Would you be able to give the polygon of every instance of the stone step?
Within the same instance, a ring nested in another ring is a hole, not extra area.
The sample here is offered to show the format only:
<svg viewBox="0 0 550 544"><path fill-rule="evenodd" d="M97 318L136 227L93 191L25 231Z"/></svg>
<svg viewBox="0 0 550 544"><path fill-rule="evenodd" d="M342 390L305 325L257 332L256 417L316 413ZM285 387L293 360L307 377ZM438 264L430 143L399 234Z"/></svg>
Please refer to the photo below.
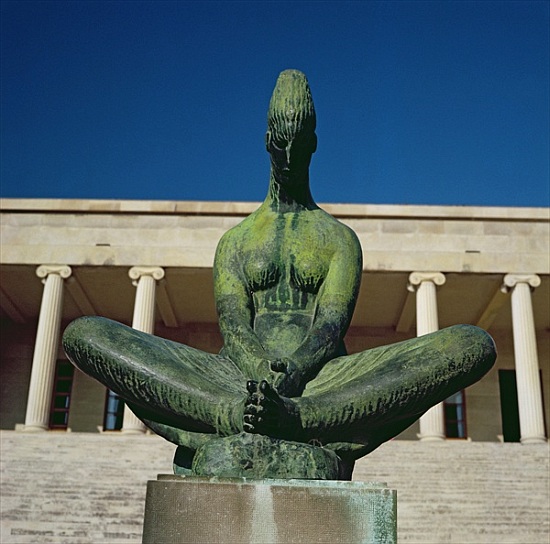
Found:
<svg viewBox="0 0 550 544"><path fill-rule="evenodd" d="M360 461L354 473L354 478L360 480L379 479L398 490L398 527L399 541L423 544L458 543L462 544L495 543L511 543L548 544L550 532L549 517L549 451L547 445L523 446L519 444L479 443L460 441L449 441L442 443L427 443L404 441L391 441Z"/></svg>
<svg viewBox="0 0 550 544"><path fill-rule="evenodd" d="M154 435L135 435L53 432L31 434L0 430L1 518L0 542L4 544L51 543L62 544L141 543L146 481L155 479L158 473L170 473L175 446ZM449 441L442 443L428 443L392 440L358 462L354 474L355 481L383 481L398 492L398 542L421 544L476 544L495 543L548 544L550 536L549 459L548 445L530 445Z"/></svg>

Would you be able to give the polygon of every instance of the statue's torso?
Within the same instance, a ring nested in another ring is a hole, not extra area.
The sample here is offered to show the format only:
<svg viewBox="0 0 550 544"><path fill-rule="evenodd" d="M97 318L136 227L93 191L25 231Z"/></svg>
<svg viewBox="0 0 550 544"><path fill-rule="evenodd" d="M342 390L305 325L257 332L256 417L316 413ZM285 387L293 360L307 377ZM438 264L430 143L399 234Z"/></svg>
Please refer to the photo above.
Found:
<svg viewBox="0 0 550 544"><path fill-rule="evenodd" d="M264 347L271 355L279 357L292 354L301 343L310 327L315 312L318 295L323 288L330 266L331 260L338 246L338 239L345 227L321 210L293 213L278 214L261 210L241 223L238 228L241 273L253 301L253 327Z"/></svg>

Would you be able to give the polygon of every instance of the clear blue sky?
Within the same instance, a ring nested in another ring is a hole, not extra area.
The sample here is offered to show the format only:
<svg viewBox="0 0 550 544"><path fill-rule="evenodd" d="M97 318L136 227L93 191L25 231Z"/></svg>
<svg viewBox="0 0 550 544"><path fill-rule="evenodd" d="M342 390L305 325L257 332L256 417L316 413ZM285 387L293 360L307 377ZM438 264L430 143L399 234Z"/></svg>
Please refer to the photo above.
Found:
<svg viewBox="0 0 550 544"><path fill-rule="evenodd" d="M319 145L311 166L312 193L318 202L532 206L550 206L549 157L549 1L492 2L488 1L385 2L307 1L284 2L35 1L1 2L1 196L28 197L200 200L263 200L267 188L269 161L264 146L267 105L279 71L288 68L298 68L308 75L317 112Z"/></svg>

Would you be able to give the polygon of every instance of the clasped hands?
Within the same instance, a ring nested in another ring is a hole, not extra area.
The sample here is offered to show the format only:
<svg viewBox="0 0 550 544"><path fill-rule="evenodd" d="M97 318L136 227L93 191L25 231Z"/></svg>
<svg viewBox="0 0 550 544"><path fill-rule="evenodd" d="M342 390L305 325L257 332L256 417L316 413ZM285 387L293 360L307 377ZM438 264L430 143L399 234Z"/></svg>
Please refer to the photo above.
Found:
<svg viewBox="0 0 550 544"><path fill-rule="evenodd" d="M302 375L297 365L289 358L284 357L269 361L269 378L266 379L279 395L287 397L299 396L303 390Z"/></svg>

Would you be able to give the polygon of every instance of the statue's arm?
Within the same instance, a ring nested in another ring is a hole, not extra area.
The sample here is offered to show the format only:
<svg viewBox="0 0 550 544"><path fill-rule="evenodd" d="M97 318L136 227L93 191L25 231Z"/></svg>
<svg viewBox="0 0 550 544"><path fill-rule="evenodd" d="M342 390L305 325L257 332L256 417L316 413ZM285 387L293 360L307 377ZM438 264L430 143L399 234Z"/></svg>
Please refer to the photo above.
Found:
<svg viewBox="0 0 550 544"><path fill-rule="evenodd" d="M334 358L337 353L351 320L355 306L359 288L362 270L362 254L359 242L354 232L345 227L337 235L336 247L330 263L329 270L318 294L313 321L303 341L297 349L289 358L294 367L295 377L289 376L280 379L281 383L279 389L285 390L284 382L291 380L300 393L307 383L316 375L326 362Z"/></svg>
<svg viewBox="0 0 550 544"><path fill-rule="evenodd" d="M220 329L224 340L224 354L236 363L247 379L258 380L263 379L268 375L269 364L267 355L252 327L254 316L254 310L252 298L242 274L241 266L238 259L240 253L236 241L232 239L232 232L228 231L221 239L216 252L214 267L214 289Z"/></svg>

